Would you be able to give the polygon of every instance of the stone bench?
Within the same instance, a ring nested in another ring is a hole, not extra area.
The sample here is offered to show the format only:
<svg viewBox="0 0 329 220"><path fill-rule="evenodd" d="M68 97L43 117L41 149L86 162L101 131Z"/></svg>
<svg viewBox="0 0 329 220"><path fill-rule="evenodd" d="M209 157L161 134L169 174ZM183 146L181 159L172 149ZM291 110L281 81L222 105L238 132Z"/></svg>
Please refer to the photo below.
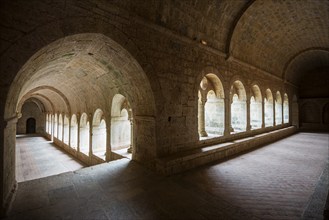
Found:
<svg viewBox="0 0 329 220"><path fill-rule="evenodd" d="M247 151L260 146L279 140L296 132L296 128L292 126L290 127L284 128L244 138L239 139L232 141L213 145L191 150L176 153L172 155L162 158L158 158L156 165L157 171L167 175L173 174L177 173L200 166L205 164L224 159L242 152Z"/></svg>

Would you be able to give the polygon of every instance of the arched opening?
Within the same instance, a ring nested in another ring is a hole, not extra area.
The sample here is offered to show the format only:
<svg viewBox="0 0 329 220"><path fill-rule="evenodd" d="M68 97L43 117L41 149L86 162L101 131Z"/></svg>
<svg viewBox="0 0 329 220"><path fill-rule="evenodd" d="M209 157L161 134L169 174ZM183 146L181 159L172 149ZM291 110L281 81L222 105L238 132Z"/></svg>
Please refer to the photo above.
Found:
<svg viewBox="0 0 329 220"><path fill-rule="evenodd" d="M75 114L73 114L71 118L70 135L70 147L74 149L77 149L78 143L78 127L77 118Z"/></svg>
<svg viewBox="0 0 329 220"><path fill-rule="evenodd" d="M246 119L247 121L246 106L246 94L245 89L242 83L243 82L236 80L231 87L230 96L231 94L231 125L232 129L231 133L234 133L246 131L246 125L247 127Z"/></svg>
<svg viewBox="0 0 329 220"><path fill-rule="evenodd" d="M132 156L125 153L132 153L133 151L132 147L133 147L132 139L133 135L133 127L132 110L130 105L127 99L123 96L117 93L113 98L112 104L111 115L111 147L112 151L125 156L131 157Z"/></svg>
<svg viewBox="0 0 329 220"><path fill-rule="evenodd" d="M266 96L264 100L264 111L265 117L264 115L265 121L265 127L268 127L273 126L274 122L273 111L273 97L272 93L270 89L267 89L266 92Z"/></svg>
<svg viewBox="0 0 329 220"><path fill-rule="evenodd" d="M107 138L106 123L103 117L103 111L99 109L97 109L94 114L93 120L92 149L93 154L98 157L104 160L106 160L106 154L107 150L106 148Z"/></svg>
<svg viewBox="0 0 329 220"><path fill-rule="evenodd" d="M50 124L49 129L49 133L52 137L53 133L54 123L54 117L52 113L50 116L50 120L49 123L50 121L49 126Z"/></svg>
<svg viewBox="0 0 329 220"><path fill-rule="evenodd" d="M52 120L51 116L52 118L51 114L48 114L48 134L51 135L51 133L52 127L51 129L52 124Z"/></svg>
<svg viewBox="0 0 329 220"><path fill-rule="evenodd" d="M88 115L85 113L84 112L81 116L80 121L80 131L79 138L80 136L79 145L79 151L84 154L87 155L89 155L90 137L90 124L88 120Z"/></svg>
<svg viewBox="0 0 329 220"><path fill-rule="evenodd" d="M282 108L282 101L281 94L278 90L276 94L275 107L275 125L281 125L282 123L282 113L283 115Z"/></svg>
<svg viewBox="0 0 329 220"><path fill-rule="evenodd" d="M58 139L61 141L63 141L63 119L62 114L59 114L58 121Z"/></svg>
<svg viewBox="0 0 329 220"><path fill-rule="evenodd" d="M120 36L120 42L124 42L125 48L107 36L99 33L99 27L94 29L96 33L91 29L87 28L88 33L77 34L76 30L65 32L66 35L75 34L60 39L52 37L31 45L22 58L17 66L25 66L17 72L17 68L11 68L7 73L12 76L8 81L9 90L5 88L5 101L3 120L12 122L18 114L18 105L26 94L39 98L46 107L48 114L50 135L54 132L54 114L61 112L71 113L87 111L89 106L107 106L106 99L110 95L122 90L138 116L134 120L138 126L136 132L140 135L133 141L138 151L134 152L135 160L146 164L154 160L159 152L156 143L155 103L151 86L148 76L153 80L152 84L155 88L159 85L155 76L151 73L147 76L140 64L130 53L132 50L134 54L139 55L138 49L132 41L123 34L119 33L118 29L109 28L105 25L101 29L108 34L115 37ZM9 160L4 160L4 176L9 177L2 181L4 191L3 198L7 198L15 181L15 165L13 165L15 156L15 123L10 123L4 129L6 133L4 143L8 143L5 147L6 156ZM73 123L72 130L69 134L70 142L74 148L78 148L78 136L75 132L79 122ZM27 43L34 37L39 37L33 30L28 41L21 41ZM138 56L141 62L146 59L142 56ZM64 18L62 25L67 25ZM66 149L73 155L72 150ZM88 160L85 160L88 165Z"/></svg>
<svg viewBox="0 0 329 220"><path fill-rule="evenodd" d="M221 82L219 78L214 74L209 73L201 80L198 95L198 125L199 137L215 137L222 136L224 133L225 116L224 101L224 90Z"/></svg>
<svg viewBox="0 0 329 220"><path fill-rule="evenodd" d="M53 125L54 127L54 135L53 136L57 138L58 136L58 119L57 112L54 117L54 121Z"/></svg>
<svg viewBox="0 0 329 220"><path fill-rule="evenodd" d="M49 117L47 113L46 116L46 126L45 124L46 133L49 133Z"/></svg>
<svg viewBox="0 0 329 220"><path fill-rule="evenodd" d="M36 133L36 120L33 118L29 118L28 120L27 118L26 125L26 134L31 134Z"/></svg>
<svg viewBox="0 0 329 220"><path fill-rule="evenodd" d="M63 129L63 140L64 144L69 145L69 127L70 129L69 124L69 119L66 114L65 116L64 114Z"/></svg>
<svg viewBox="0 0 329 220"><path fill-rule="evenodd" d="M289 123L289 101L288 96L285 92L284 96L283 105L283 122L285 123Z"/></svg>
<svg viewBox="0 0 329 220"><path fill-rule="evenodd" d="M253 85L255 86L252 86L252 94L253 94L250 99L250 119L251 129L256 129L261 128L262 124L262 96L259 88L257 85Z"/></svg>

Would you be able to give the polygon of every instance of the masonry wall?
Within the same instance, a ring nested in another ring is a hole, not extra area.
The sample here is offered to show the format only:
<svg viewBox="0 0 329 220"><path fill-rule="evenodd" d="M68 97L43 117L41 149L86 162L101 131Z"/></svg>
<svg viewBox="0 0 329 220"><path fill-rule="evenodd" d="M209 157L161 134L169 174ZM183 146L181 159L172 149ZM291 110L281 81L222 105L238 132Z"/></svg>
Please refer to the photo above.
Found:
<svg viewBox="0 0 329 220"><path fill-rule="evenodd" d="M11 118L17 118L15 103L7 106L8 99L7 95L17 73L23 68L25 63L38 51L56 40L79 33L101 33L118 43L128 51L137 61L145 73L150 84L155 101L155 106L140 106L144 111L132 110L138 112L147 113L147 109L156 109L154 115L139 115L134 118L136 126L134 130L139 132L135 141L138 147L134 150L139 153L135 160L153 165L156 158L164 157L174 153L228 140L246 137L256 132L269 130L249 131L232 136L228 135L208 141L199 141L198 128L198 90L200 82L203 76L209 73L217 74L223 85L225 94L225 112L229 113L229 96L232 83L236 80L240 80L246 89L247 98L250 99L251 85L258 84L264 97L266 89L270 88L274 95L278 90L282 94L287 93L290 103L296 91L290 84L286 84L281 78L237 59L231 56L226 49L230 43L227 38L234 20L234 15L238 14L244 4L235 2L229 10L233 17L224 18L229 21L220 28L213 20L216 10L209 10L205 7L201 9L208 12L207 22L201 22L203 16L195 10L199 6L180 5L178 0L175 4L170 1L154 1L150 4L146 1L120 1L116 4L108 3L101 1L66 1L33 1L33 8L30 1L23 1L4 4L1 13L3 25L1 31L3 35L1 41L1 56L0 107L7 122ZM0 126L5 131L5 135L1 152L2 164L2 207L10 192L15 175L14 168L14 163L6 161L15 157L15 128ZM90 116L99 106L98 100L94 99L84 103L79 103L81 107L74 112L61 112L69 115L85 112ZM104 106L103 111L109 112L108 100L102 100ZM22 118L17 127L19 133L24 131ZM208 42L207 46L200 43L202 39ZM191 14L184 12L184 8L188 8ZM280 125L275 128L280 128L288 125ZM125 59L121 67L125 68ZM79 102L79 96L74 101ZM226 127L231 125L226 121ZM229 118L230 114L224 116ZM225 10L226 6L220 9Z"/></svg>
<svg viewBox="0 0 329 220"><path fill-rule="evenodd" d="M329 131L329 87L328 89L329 81L329 68L320 68L313 71L305 75L300 82L299 93L299 115L300 129L308 131L308 130L315 131Z"/></svg>
<svg viewBox="0 0 329 220"><path fill-rule="evenodd" d="M22 106L21 115L22 113L22 117L18 120L17 125L17 134L25 134L26 132L26 124L28 119L30 118L34 118L36 121L36 133L43 134L45 130L45 120L44 113L42 113L38 106L33 102L27 102Z"/></svg>

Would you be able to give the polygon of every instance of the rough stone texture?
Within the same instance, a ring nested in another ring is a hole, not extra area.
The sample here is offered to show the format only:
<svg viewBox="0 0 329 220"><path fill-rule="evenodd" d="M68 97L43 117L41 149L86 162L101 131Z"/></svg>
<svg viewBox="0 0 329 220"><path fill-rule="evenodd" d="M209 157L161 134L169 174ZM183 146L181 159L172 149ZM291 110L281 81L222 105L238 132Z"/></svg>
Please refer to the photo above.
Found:
<svg viewBox="0 0 329 220"><path fill-rule="evenodd" d="M321 219L316 209L308 213L309 200L317 195L315 191L321 180L328 158L328 138L326 134L300 133L290 137L222 163L217 163L177 175L166 177L160 176L146 169L137 163L126 159L100 165L41 179L20 183L15 201L7 219L283 219ZM324 207L325 201L322 197L317 203L320 207ZM323 184L323 190L328 190L328 184Z"/></svg>
<svg viewBox="0 0 329 220"><path fill-rule="evenodd" d="M276 75L281 76L283 73L285 65L293 58L302 52L306 52L313 48L323 49L328 51L329 45L329 14L328 10L329 6L329 2L320 0L306 0L302 1L254 1L252 5L248 8L240 19L236 27L232 37L231 47L231 52L233 56L248 63L258 67ZM315 55L304 53L309 59ZM317 65L319 61L312 63L312 67ZM305 65L302 61L299 65ZM326 63L328 63L328 59L325 59Z"/></svg>
<svg viewBox="0 0 329 220"><path fill-rule="evenodd" d="M26 132L26 125L27 119L32 118L34 118L36 121L36 133L44 134L45 130L45 119L44 114L37 104L33 102L25 102L25 103L22 108L21 113L22 113L22 117L20 118L19 119L17 123L17 134L25 134Z"/></svg>
<svg viewBox="0 0 329 220"><path fill-rule="evenodd" d="M157 170L162 173L168 175L181 172L190 169L218 160L227 158L263 145L272 142L279 140L296 132L295 127L289 127L283 129L271 131L266 133L259 134L245 138L237 138L233 141L228 141L224 143L205 147L188 151L180 152L170 156L158 159L157 164Z"/></svg>
<svg viewBox="0 0 329 220"><path fill-rule="evenodd" d="M223 143L229 140L253 136L254 130L236 135L229 135L230 121L230 99L225 99L225 124L226 132L223 137L205 141L199 141L198 132L198 90L201 79L208 73L214 73L222 81L225 97L229 97L231 85L236 80L241 81L246 91L246 99L250 100L252 85L258 85L263 98L266 90L270 89L273 93L287 94L294 113L299 111L292 104L293 97L298 97L298 89L293 82L286 82L285 74L301 77L297 72L307 64L307 69L311 70L328 64L328 57L324 51L328 51L329 2L324 0L282 1L248 1L240 0L230 1L204 0L188 1L164 0L137 1L133 0L113 1L98 0L92 1L62 0L56 1L24 0L5 0L0 2L0 134L1 171L0 182L1 209L3 208L15 181L14 167L16 122L22 105L28 98L34 98L42 102L47 113L67 115L69 117L86 113L90 122L97 108L103 111L107 126L110 126L110 111L114 95L119 93L127 98L133 109L134 137L133 159L154 168L156 159L180 152L201 147L205 145ZM289 124L299 116L291 114ZM267 132L266 127L256 132ZM288 125L278 125L275 129L281 128Z"/></svg>

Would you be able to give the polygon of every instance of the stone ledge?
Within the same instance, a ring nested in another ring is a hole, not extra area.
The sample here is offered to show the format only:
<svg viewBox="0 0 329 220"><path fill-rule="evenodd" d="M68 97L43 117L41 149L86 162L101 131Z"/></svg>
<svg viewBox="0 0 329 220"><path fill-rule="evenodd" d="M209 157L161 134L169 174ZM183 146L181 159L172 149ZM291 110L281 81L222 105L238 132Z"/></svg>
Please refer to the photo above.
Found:
<svg viewBox="0 0 329 220"><path fill-rule="evenodd" d="M296 128L293 126L284 128L264 133L249 137L238 139L233 141L204 147L197 149L190 150L177 153L163 158L157 159L156 163L156 167L157 171L167 175L173 174L181 172L209 163L219 160L224 159L242 152L276 141L292 134L296 132Z"/></svg>

